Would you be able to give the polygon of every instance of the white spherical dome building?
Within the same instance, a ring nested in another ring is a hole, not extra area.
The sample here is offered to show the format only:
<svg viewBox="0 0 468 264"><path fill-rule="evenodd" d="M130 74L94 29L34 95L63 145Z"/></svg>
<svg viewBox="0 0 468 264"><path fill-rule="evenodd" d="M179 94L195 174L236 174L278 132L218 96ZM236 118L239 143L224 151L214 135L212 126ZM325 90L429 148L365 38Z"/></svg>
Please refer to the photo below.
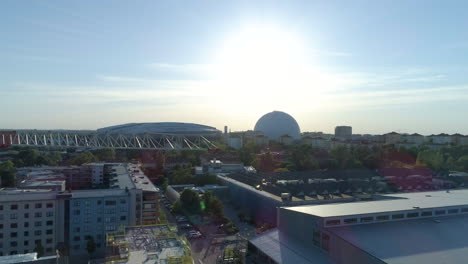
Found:
<svg viewBox="0 0 468 264"><path fill-rule="evenodd" d="M288 135L294 139L300 139L300 129L298 124L294 118L290 115L286 113L279 111L274 111L264 115L259 119L255 125L254 131L261 132L270 139L275 140L279 140L280 137L284 135Z"/></svg>

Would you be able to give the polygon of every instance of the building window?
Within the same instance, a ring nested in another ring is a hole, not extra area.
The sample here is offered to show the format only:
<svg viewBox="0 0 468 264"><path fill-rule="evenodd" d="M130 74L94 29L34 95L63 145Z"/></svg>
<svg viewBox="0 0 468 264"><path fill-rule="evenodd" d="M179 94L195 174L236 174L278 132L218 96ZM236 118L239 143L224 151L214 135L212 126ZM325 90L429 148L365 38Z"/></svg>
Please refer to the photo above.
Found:
<svg viewBox="0 0 468 264"><path fill-rule="evenodd" d="M40 230L35 230L34 233L35 236L38 236L42 235L42 231Z"/></svg>
<svg viewBox="0 0 468 264"><path fill-rule="evenodd" d="M3 220L3 215L0 215L0 220Z"/></svg>
<svg viewBox="0 0 468 264"><path fill-rule="evenodd" d="M454 214L458 213L459 210L457 209L450 209L446 212L449 214Z"/></svg>
<svg viewBox="0 0 468 264"><path fill-rule="evenodd" d="M396 215L392 215L392 219L400 219L404 218L404 214L394 214Z"/></svg>
<svg viewBox="0 0 468 264"><path fill-rule="evenodd" d="M443 215L447 212L444 210L437 210L436 212L435 210L435 215Z"/></svg>
<svg viewBox="0 0 468 264"><path fill-rule="evenodd" d="M29 213L24 213L24 218L29 218Z"/></svg>
<svg viewBox="0 0 468 264"><path fill-rule="evenodd" d="M3 224L0 224L0 229L3 229Z"/></svg>
<svg viewBox="0 0 468 264"><path fill-rule="evenodd" d="M358 218L348 218L343 220L345 224L353 224L358 222L357 219Z"/></svg>
<svg viewBox="0 0 468 264"><path fill-rule="evenodd" d="M326 225L338 225L340 224L340 220L338 219L334 220L328 220L326 221Z"/></svg>
<svg viewBox="0 0 468 264"><path fill-rule="evenodd" d="M90 202L89 201L85 201L84 204L86 206L90 206Z"/></svg>
<svg viewBox="0 0 468 264"><path fill-rule="evenodd" d="M80 249L80 245L75 245L74 244L73 249L78 250Z"/></svg>
<svg viewBox="0 0 468 264"><path fill-rule="evenodd" d="M48 229L47 231L46 229L46 234L49 235L53 234L53 230L52 229Z"/></svg>
<svg viewBox="0 0 468 264"><path fill-rule="evenodd" d="M10 244L11 247L17 247L18 244L17 241L11 241Z"/></svg>
<svg viewBox="0 0 468 264"><path fill-rule="evenodd" d="M463 213L467 213L468 212L468 208L462 208L461 211Z"/></svg>
<svg viewBox="0 0 468 264"><path fill-rule="evenodd" d="M384 221L389 220L389 215L379 215L381 216L376 216L376 221Z"/></svg>
<svg viewBox="0 0 468 264"><path fill-rule="evenodd" d="M51 220L50 220L46 222L47 227L48 226L52 226L53 225L53 221Z"/></svg>
<svg viewBox="0 0 468 264"><path fill-rule="evenodd" d="M46 244L50 244L53 243L53 239L49 238L47 239L46 240Z"/></svg>
<svg viewBox="0 0 468 264"><path fill-rule="evenodd" d="M11 205L10 206L10 210L17 210L18 209L18 205L17 204L13 204Z"/></svg>
<svg viewBox="0 0 468 264"><path fill-rule="evenodd" d="M418 212L415 212L411 213L407 213L407 217L410 218L414 218L419 216L419 213Z"/></svg>
<svg viewBox="0 0 468 264"><path fill-rule="evenodd" d="M27 240L24 241L24 246L28 246L29 245L29 241Z"/></svg>
<svg viewBox="0 0 468 264"><path fill-rule="evenodd" d="M116 201L114 200L106 200L105 203L106 206L111 206L116 205Z"/></svg>
<svg viewBox="0 0 468 264"><path fill-rule="evenodd" d="M423 211L421 214L421 216L424 216L422 217L427 216L432 216L433 212L432 214L432 211Z"/></svg>
<svg viewBox="0 0 468 264"><path fill-rule="evenodd" d="M126 204L126 200L124 199L120 199L120 203L122 204Z"/></svg>
<svg viewBox="0 0 468 264"><path fill-rule="evenodd" d="M10 215L10 219L15 220L13 219L17 219L17 215L18 214L14 213Z"/></svg>
<svg viewBox="0 0 468 264"><path fill-rule="evenodd" d="M51 212L46 212L46 217L52 217L53 216L53 212L49 211Z"/></svg>
<svg viewBox="0 0 468 264"><path fill-rule="evenodd" d="M29 204L24 204L24 209L29 209Z"/></svg>
<svg viewBox="0 0 468 264"><path fill-rule="evenodd" d="M18 236L17 232L11 232L10 234L10 238L16 238Z"/></svg>
<svg viewBox="0 0 468 264"><path fill-rule="evenodd" d="M16 255L19 253L16 251L10 251L10 255Z"/></svg>
<svg viewBox="0 0 468 264"><path fill-rule="evenodd" d="M101 217L98 217L97 220L98 224L99 223L102 221Z"/></svg>
<svg viewBox="0 0 468 264"><path fill-rule="evenodd" d="M97 243L96 246L97 248L101 248L101 243Z"/></svg>
<svg viewBox="0 0 468 264"><path fill-rule="evenodd" d="M80 210L74 210L73 213L75 215L80 215Z"/></svg>
<svg viewBox="0 0 468 264"><path fill-rule="evenodd" d="M329 249L329 244L330 238L328 234L322 233L322 248L326 251L330 250Z"/></svg>
<svg viewBox="0 0 468 264"><path fill-rule="evenodd" d="M46 208L53 208L53 203L47 203L46 206Z"/></svg>
<svg viewBox="0 0 468 264"><path fill-rule="evenodd" d="M362 223L371 222L375 219L372 217L362 217L361 220Z"/></svg>
<svg viewBox="0 0 468 264"><path fill-rule="evenodd" d="M3 210L3 205L0 205L0 211Z"/></svg>
<svg viewBox="0 0 468 264"><path fill-rule="evenodd" d="M36 209L38 209L42 208L42 203L36 203L35 206Z"/></svg>
<svg viewBox="0 0 468 264"><path fill-rule="evenodd" d="M46 248L46 252L50 253L51 251L52 253L52 248L48 247L50 248Z"/></svg>
<svg viewBox="0 0 468 264"><path fill-rule="evenodd" d="M29 236L29 231L24 231L24 236L27 237Z"/></svg>
<svg viewBox="0 0 468 264"><path fill-rule="evenodd" d="M90 221L90 217L85 217L84 220L85 223L89 223Z"/></svg>
<svg viewBox="0 0 468 264"><path fill-rule="evenodd" d="M37 221L34 223L35 227L39 227L42 226L42 222L41 221Z"/></svg>
<svg viewBox="0 0 468 264"><path fill-rule="evenodd" d="M80 227L76 227L72 230L77 233L80 232Z"/></svg>
<svg viewBox="0 0 468 264"><path fill-rule="evenodd" d="M80 241L80 236L74 236L74 239L72 240L76 241Z"/></svg>
<svg viewBox="0 0 468 264"><path fill-rule="evenodd" d="M11 223L10 226L10 228L18 228L18 224L16 223Z"/></svg>
<svg viewBox="0 0 468 264"><path fill-rule="evenodd" d="M99 199L97 202L97 205L101 205L102 203L101 199L100 201Z"/></svg>
<svg viewBox="0 0 468 264"><path fill-rule="evenodd" d="M42 212L37 212L34 214L35 218L39 218L42 217Z"/></svg>
<svg viewBox="0 0 468 264"><path fill-rule="evenodd" d="M76 206L80 206L80 202L78 201L74 201L73 205Z"/></svg>
<svg viewBox="0 0 468 264"><path fill-rule="evenodd" d="M127 220L126 219L126 216L120 216L120 220L123 221Z"/></svg>
<svg viewBox="0 0 468 264"><path fill-rule="evenodd" d="M0 233L0 239L3 239L3 233Z"/></svg>
<svg viewBox="0 0 468 264"><path fill-rule="evenodd" d="M24 222L24 227L29 227L29 222Z"/></svg>
<svg viewBox="0 0 468 264"><path fill-rule="evenodd" d="M84 227L84 232L89 232L90 231L90 227L87 225L85 226Z"/></svg>

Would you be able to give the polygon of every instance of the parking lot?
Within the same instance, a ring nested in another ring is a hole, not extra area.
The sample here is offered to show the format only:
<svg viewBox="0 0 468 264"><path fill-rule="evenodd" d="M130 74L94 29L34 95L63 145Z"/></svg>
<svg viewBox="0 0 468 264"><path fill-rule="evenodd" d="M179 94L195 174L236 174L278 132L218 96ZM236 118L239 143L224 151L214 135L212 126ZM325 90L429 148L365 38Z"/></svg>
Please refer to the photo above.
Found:
<svg viewBox="0 0 468 264"><path fill-rule="evenodd" d="M242 239L240 235L229 235L225 234L218 224L213 223L209 218L204 218L197 216L191 216L191 219L185 216L173 215L170 211L171 203L164 198L161 198L160 202L161 204L161 208L166 214L168 222L177 224L180 235L185 235L191 244L192 252L192 256L196 264L216 264L218 257L222 255L224 248L228 245L239 243L246 243Z"/></svg>

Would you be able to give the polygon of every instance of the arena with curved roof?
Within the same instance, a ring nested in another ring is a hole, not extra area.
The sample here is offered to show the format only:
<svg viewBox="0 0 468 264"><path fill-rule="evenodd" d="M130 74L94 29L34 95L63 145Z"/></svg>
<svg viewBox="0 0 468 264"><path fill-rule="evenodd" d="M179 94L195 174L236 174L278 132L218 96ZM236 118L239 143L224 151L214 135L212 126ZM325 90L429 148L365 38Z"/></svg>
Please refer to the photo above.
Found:
<svg viewBox="0 0 468 264"><path fill-rule="evenodd" d="M213 127L204 125L191 123L171 122L158 122L154 123L131 123L101 128L96 131L99 133L111 133L134 134L156 133L171 134L198 135L205 135L209 136L218 134L220 131Z"/></svg>

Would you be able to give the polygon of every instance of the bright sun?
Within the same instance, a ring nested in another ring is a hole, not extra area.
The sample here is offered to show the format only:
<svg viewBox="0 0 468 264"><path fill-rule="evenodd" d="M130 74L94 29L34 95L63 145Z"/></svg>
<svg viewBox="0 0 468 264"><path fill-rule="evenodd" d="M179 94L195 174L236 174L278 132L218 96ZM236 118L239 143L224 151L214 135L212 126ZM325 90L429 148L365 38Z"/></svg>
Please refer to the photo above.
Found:
<svg viewBox="0 0 468 264"><path fill-rule="evenodd" d="M253 83L262 82L269 79L276 79L286 77L299 70L298 67L301 67L305 49L303 45L302 40L290 32L271 27L248 27L229 37L216 56L217 75L222 79Z"/></svg>
<svg viewBox="0 0 468 264"><path fill-rule="evenodd" d="M258 112L276 109L293 109L302 104L310 104L310 97L319 101L313 105L320 105L320 90L326 84L333 83L332 79L328 78L310 59L307 52L310 48L306 47L304 40L292 31L270 26L251 26L243 29L225 39L215 54L214 64L211 71L214 82L211 91L223 109L238 109L239 101L243 104L247 111L254 110Z"/></svg>

